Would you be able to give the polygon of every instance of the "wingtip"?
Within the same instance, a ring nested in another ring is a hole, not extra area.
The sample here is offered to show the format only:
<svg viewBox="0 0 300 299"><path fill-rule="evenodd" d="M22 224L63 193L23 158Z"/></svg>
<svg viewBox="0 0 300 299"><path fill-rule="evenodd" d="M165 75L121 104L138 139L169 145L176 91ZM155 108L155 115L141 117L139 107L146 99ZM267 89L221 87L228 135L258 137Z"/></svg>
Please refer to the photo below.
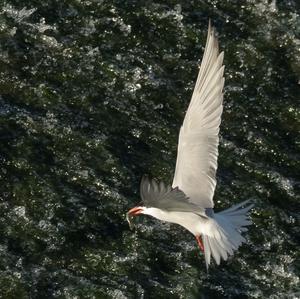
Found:
<svg viewBox="0 0 300 299"><path fill-rule="evenodd" d="M212 24L212 22L210 18L209 17L208 30L209 35L211 35L215 36L216 30L216 29Z"/></svg>
<svg viewBox="0 0 300 299"><path fill-rule="evenodd" d="M215 27L212 24L211 19L209 19L208 30L206 46L207 46L208 42L211 38L213 45L213 47L217 50L215 51L219 52L219 47L217 35L217 31Z"/></svg>
<svg viewBox="0 0 300 299"><path fill-rule="evenodd" d="M141 179L141 182L145 182L147 179L149 182L149 176L146 174L144 174Z"/></svg>

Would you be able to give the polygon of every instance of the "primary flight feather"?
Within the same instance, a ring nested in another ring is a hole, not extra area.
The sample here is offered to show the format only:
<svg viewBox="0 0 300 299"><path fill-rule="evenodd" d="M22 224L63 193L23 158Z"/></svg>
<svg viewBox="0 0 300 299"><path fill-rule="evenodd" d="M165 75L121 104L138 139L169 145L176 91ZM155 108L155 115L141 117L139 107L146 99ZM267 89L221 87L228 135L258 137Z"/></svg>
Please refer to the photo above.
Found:
<svg viewBox="0 0 300 299"><path fill-rule="evenodd" d="M140 191L143 205L131 209L127 214L127 219L129 223L132 216L143 214L150 215L160 220L179 224L191 232L195 237L200 248L204 253L207 269L211 261L211 255L218 265L222 259L226 260L245 240L241 233L247 230L246 226L251 224L248 214L253 205L246 206L249 201L245 201L219 213L214 213L214 206L213 197L215 189L219 138L219 129L223 107L224 67L223 62L224 52L219 53L218 43L215 33L215 29L209 24L206 46L192 97L179 134L178 150L175 173L172 186L166 186L163 182L158 183L144 176L141 182Z"/></svg>

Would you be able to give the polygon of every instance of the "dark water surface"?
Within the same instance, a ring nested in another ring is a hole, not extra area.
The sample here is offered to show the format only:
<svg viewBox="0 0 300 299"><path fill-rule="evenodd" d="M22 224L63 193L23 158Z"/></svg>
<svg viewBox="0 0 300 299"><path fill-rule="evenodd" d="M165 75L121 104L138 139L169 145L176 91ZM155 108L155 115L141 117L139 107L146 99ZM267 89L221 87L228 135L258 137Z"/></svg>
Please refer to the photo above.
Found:
<svg viewBox="0 0 300 299"><path fill-rule="evenodd" d="M299 240L300 104L300 34L299 1L88 1L80 0L1 1L0 24L0 178L0 298L268 298L299 298ZM225 104L222 124L217 188L215 198L217 210L250 198L257 204L252 214L254 223L247 236L248 241L231 260L210 268L206 274L204 259L192 235L176 225L164 224L146 217L136 219L137 229L131 232L125 219L125 212L139 202L139 180L144 173L171 183L175 164L178 131L190 98L204 48L209 17L218 30L221 49L225 50L226 77Z"/></svg>

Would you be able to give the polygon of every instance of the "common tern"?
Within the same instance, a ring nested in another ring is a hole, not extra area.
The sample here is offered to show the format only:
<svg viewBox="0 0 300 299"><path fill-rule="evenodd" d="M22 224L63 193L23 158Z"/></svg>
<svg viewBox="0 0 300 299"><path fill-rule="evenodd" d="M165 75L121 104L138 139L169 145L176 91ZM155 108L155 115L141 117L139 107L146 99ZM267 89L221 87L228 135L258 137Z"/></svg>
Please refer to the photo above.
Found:
<svg viewBox="0 0 300 299"><path fill-rule="evenodd" d="M203 57L190 103L180 130L175 173L172 185L167 185L162 182L157 182L145 176L141 180L140 191L142 204L129 210L126 217L131 226L131 217L144 214L152 216L163 221L179 224L189 231L194 235L199 246L204 255L207 269L211 262L211 255L214 259L217 265L222 259L226 261L245 240L241 233L247 231L246 227L252 223L249 217L249 212L253 205L247 200L215 214L213 198L215 192L219 137L219 130L223 105L224 67L223 62L224 52L220 53L214 27L209 23L207 39Z"/></svg>

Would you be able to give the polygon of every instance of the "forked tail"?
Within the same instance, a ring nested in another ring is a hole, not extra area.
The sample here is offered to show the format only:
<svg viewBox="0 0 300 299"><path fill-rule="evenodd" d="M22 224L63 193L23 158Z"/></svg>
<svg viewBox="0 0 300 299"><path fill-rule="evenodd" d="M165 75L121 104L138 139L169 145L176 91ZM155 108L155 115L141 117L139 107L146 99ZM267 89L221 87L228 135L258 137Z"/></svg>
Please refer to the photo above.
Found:
<svg viewBox="0 0 300 299"><path fill-rule="evenodd" d="M223 211L214 214L214 219L211 220L211 233L207 235L202 235L206 265L208 269L212 255L217 264L219 264L221 259L227 260L228 256L233 254L233 253L245 240L241 233L247 231L246 225L247 226L252 224L248 214L249 210L253 207L253 204L246 206L250 200L248 200L231 207Z"/></svg>

